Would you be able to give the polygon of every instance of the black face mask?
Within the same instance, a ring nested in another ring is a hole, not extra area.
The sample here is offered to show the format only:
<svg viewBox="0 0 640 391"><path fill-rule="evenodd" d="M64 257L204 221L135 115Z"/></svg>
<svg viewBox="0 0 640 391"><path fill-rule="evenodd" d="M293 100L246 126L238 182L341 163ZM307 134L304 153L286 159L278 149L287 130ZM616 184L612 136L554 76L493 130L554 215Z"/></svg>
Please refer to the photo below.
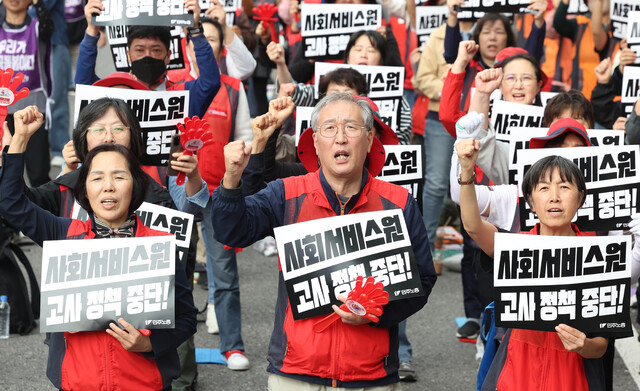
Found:
<svg viewBox="0 0 640 391"><path fill-rule="evenodd" d="M133 62L132 61L131 68L132 73L140 80L150 85L158 83L166 72L166 66L164 60L158 59L148 56Z"/></svg>

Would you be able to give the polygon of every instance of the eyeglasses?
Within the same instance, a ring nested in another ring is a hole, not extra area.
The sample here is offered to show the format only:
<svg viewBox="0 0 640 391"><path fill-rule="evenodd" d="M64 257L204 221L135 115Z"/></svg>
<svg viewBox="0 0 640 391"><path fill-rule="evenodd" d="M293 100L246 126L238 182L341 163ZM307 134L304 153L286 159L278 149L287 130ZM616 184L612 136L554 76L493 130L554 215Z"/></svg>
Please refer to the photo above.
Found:
<svg viewBox="0 0 640 391"><path fill-rule="evenodd" d="M506 75L505 75L503 80L507 85L511 86L515 85L518 80L522 82L523 85L529 85L534 84L537 82L537 78L534 76L530 74L523 74L519 77L516 75L512 74L508 74Z"/></svg>
<svg viewBox="0 0 640 391"><path fill-rule="evenodd" d="M355 138L361 136L363 131L366 127L358 124L352 123L345 123L341 124L331 123L321 125L318 129L320 135L327 138L331 138L336 136L339 129L342 128L346 136L350 138Z"/></svg>
<svg viewBox="0 0 640 391"><path fill-rule="evenodd" d="M130 129L130 127L122 125L116 125L109 127L100 127L102 126L94 127L90 127L86 130L94 136L99 137L104 137L109 130L113 136L116 137L120 136Z"/></svg>

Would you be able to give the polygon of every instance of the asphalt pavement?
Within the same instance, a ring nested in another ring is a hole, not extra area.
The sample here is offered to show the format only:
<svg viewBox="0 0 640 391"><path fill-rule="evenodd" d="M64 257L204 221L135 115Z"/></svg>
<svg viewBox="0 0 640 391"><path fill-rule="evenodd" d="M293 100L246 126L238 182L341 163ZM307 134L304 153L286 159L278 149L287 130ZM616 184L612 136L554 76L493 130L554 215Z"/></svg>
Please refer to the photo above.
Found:
<svg viewBox="0 0 640 391"><path fill-rule="evenodd" d="M413 346L413 365L418 374L418 381L414 383L403 383L403 390L474 390L478 362L475 358L476 349L474 344L460 342L455 337L456 327L454 318L463 314L460 274L446 269L439 278L426 306L409 319L407 330ZM238 263L240 276L242 311L242 332L247 355L251 362L251 369L243 372L234 372L221 365L203 364L198 365L199 380L197 389L201 391L210 390L266 390L267 379L266 366L267 345L272 329L278 273L277 257L266 257L250 247L238 254ZM35 329L29 336L12 335L9 340L0 340L0 390L54 390L45 375L47 348L43 343L43 336ZM614 390L637 391L638 387L621 358L616 356ZM205 323L200 321L195 339L197 348L218 348L219 336L207 334ZM41 267L41 250L38 246L31 244L22 246L39 277ZM202 309L207 301L207 291L197 285L194 290L194 301ZM639 367L635 366L636 378ZM631 316L635 319L635 309Z"/></svg>

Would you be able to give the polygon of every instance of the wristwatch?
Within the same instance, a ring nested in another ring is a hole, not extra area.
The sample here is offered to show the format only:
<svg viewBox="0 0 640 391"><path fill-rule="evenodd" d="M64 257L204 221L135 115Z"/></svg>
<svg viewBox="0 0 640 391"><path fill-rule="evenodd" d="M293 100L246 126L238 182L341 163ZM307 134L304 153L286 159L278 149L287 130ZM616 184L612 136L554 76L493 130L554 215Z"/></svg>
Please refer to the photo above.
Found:
<svg viewBox="0 0 640 391"><path fill-rule="evenodd" d="M475 170L470 179L466 181L462 181L461 179L461 175L459 173L457 180L458 180L458 184L463 185L468 185L475 184L476 176Z"/></svg>
<svg viewBox="0 0 640 391"><path fill-rule="evenodd" d="M201 25L200 21L197 26L188 28L188 32L190 37L192 37L203 33L202 23Z"/></svg>

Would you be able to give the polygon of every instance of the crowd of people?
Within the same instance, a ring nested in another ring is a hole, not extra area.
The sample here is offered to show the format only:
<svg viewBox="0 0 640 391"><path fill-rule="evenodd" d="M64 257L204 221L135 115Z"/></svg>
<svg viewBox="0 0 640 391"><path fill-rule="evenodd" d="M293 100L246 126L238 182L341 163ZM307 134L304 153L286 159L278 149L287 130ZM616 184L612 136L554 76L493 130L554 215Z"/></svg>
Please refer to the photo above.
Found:
<svg viewBox="0 0 640 391"><path fill-rule="evenodd" d="M193 27L184 28L178 45L167 26L126 26L126 60L130 71L98 76L98 50L106 45L106 32L94 19L108 10L102 0L15 0L1 3L2 67L22 73L30 95L10 107L3 130L0 176L0 214L2 224L19 231L40 245L47 240L117 238L167 235L145 226L135 212L144 201L195 215L202 232L194 231L188 253L175 267L175 329L138 330L122 316L105 331L48 332L45 341L49 348L47 375L56 389L90 389L191 390L198 378L193 339L197 312L191 293L198 241L204 242L208 293L206 332L219 335L220 351L230 371L250 368L242 336L240 290L236 251L273 235L277 227L330 217L377 211L401 210L410 240L422 295L388 302L377 322L333 304L333 311L341 319L319 333L314 327L318 317L295 320L281 265L273 329L267 354L268 390L320 390L329 389L400 390L400 382L419 380L412 366L412 346L406 335L407 319L425 306L438 277L432 260L445 200L459 204L460 226L464 241L460 271L465 322L454 333L459 338L478 339L485 310L494 300L494 233L520 233L519 187L539 222L528 235L595 236L571 222L587 195L584 174L572 161L553 155L536 162L517 185L511 182L509 147L491 123L491 110L505 102L544 109L540 127L548 129L547 135L530 139L529 149L592 146L587 129L623 130L625 145L640 144L640 100L628 107L620 101L624 71L634 65L638 56L625 40L614 38L608 0L589 0L587 13L569 15L569 0L532 0L523 14L469 13L463 19L465 0L431 0L419 5L412 0L279 0L273 24L257 20L253 1L243 1L232 17L219 0L211 0L203 11L201 0L184 0L184 7L193 17ZM612 390L614 342L629 333L586 332L560 322L553 332L513 328L499 331L494 338L499 347L484 356L478 379L478 390ZM189 91L188 117L205 119L211 139L194 154L173 150L166 166L140 164L146 149L140 112L123 100L104 96L83 106L70 133L68 95L74 84L145 91ZM343 64L314 81L316 59L308 55L302 36L301 8L313 3L380 5L383 26L352 33L334 63ZM423 152L421 194L377 178L386 162L384 146L414 144ZM389 124L371 89L371 80L352 67L404 67L403 94ZM447 6L448 16L421 46L417 45L416 7ZM631 256L631 284L637 283L640 272L640 214L632 213L629 225L635 242ZM309 129L296 129L296 107L310 107ZM181 51L185 67L171 70L172 51ZM178 172L187 178L183 184L175 178ZM30 63L17 57L32 56Z"/></svg>

